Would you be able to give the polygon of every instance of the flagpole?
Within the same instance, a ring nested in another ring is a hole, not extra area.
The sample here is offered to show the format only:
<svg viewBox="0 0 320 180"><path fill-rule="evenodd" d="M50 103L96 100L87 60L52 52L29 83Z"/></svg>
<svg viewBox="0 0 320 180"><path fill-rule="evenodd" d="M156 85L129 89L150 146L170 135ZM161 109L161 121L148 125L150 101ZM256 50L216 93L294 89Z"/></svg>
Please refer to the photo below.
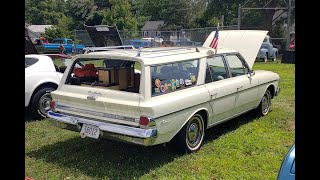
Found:
<svg viewBox="0 0 320 180"><path fill-rule="evenodd" d="M217 30L215 31L219 31L219 22L217 25ZM217 54L217 46L215 49L215 54Z"/></svg>

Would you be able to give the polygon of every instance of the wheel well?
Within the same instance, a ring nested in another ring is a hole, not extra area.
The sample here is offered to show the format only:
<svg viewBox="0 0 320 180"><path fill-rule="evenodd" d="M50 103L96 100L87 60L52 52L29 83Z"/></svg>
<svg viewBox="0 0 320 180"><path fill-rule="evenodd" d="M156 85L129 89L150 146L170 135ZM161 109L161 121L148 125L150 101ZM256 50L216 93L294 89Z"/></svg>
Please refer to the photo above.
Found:
<svg viewBox="0 0 320 180"><path fill-rule="evenodd" d="M29 102L29 107L32 103L32 100L36 92L37 92L41 89L47 87L51 87L55 89L57 89L58 85L54 83L48 82L40 85L34 90Z"/></svg>
<svg viewBox="0 0 320 180"><path fill-rule="evenodd" d="M269 57L268 52L266 52L266 55L268 59Z"/></svg>
<svg viewBox="0 0 320 180"><path fill-rule="evenodd" d="M274 85L271 85L266 89L269 90L271 94L271 98L273 98L275 93L275 89Z"/></svg>
<svg viewBox="0 0 320 180"><path fill-rule="evenodd" d="M199 114L203 117L204 122L204 126L206 130L207 126L208 121L207 123L208 119L208 115L207 111L203 110L201 110L196 113Z"/></svg>

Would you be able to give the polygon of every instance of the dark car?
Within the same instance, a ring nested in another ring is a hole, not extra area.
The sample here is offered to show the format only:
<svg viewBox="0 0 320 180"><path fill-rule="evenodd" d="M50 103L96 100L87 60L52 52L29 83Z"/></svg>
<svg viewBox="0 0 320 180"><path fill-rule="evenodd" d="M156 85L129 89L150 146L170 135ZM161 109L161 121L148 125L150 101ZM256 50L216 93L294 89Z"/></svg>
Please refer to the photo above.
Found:
<svg viewBox="0 0 320 180"><path fill-rule="evenodd" d="M282 162L282 164L278 174L277 180L294 180L295 178L295 143L290 149L289 151Z"/></svg>

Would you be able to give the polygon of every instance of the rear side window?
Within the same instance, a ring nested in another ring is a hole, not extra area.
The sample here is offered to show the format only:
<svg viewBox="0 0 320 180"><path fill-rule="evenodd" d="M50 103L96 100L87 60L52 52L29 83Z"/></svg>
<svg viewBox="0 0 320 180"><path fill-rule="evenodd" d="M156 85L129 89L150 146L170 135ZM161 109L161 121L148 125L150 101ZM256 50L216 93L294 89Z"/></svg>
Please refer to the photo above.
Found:
<svg viewBox="0 0 320 180"><path fill-rule="evenodd" d="M151 79L151 83L152 87L151 88L152 96L155 96L172 92L191 87L195 86L197 82L198 77L199 65L198 67L199 60L197 59L198 60L193 60L181 62L152 66L151 67L151 74L152 78Z"/></svg>
<svg viewBox="0 0 320 180"><path fill-rule="evenodd" d="M39 61L37 58L25 58L25 68L26 68L34 64Z"/></svg>

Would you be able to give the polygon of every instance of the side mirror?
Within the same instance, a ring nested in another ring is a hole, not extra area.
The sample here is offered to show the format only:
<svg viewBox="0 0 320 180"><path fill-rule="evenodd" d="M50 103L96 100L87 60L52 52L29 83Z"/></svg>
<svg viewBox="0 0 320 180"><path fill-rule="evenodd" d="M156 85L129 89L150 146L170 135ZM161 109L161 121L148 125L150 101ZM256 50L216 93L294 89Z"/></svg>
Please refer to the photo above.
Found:
<svg viewBox="0 0 320 180"><path fill-rule="evenodd" d="M247 75L248 75L249 78L255 75L255 71L253 70L249 70Z"/></svg>

